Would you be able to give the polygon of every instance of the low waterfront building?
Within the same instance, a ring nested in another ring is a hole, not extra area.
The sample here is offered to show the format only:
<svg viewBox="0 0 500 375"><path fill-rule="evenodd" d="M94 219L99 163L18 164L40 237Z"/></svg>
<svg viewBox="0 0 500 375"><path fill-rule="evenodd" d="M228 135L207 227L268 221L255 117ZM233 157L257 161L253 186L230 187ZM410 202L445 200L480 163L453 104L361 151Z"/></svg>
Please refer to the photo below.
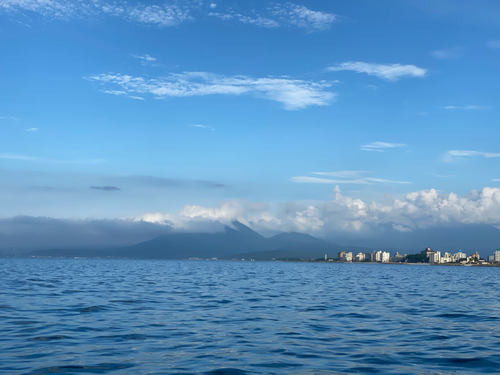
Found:
<svg viewBox="0 0 500 375"><path fill-rule="evenodd" d="M392 257L390 259L391 262L402 262L403 260L406 256L406 254L402 255L398 253L400 252L396 252L396 254Z"/></svg>

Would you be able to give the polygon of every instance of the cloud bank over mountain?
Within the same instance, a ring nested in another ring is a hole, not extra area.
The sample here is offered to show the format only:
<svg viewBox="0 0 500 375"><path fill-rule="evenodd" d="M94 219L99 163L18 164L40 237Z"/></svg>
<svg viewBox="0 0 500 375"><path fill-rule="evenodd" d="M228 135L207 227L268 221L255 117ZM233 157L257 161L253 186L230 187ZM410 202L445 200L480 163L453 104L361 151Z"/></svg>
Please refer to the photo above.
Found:
<svg viewBox="0 0 500 375"><path fill-rule="evenodd" d="M252 203L235 200L222 202L217 207L206 207L187 204L177 215L154 213L146 214L138 219L150 222L161 222L165 220L180 228L189 228L191 222L216 221L226 223L237 220L258 231L298 231L323 236L329 233L340 233L344 232L364 234L375 231L380 227L390 226L393 231L404 232L441 226L460 225L483 225L500 226L500 188L486 187L480 190L474 190L461 198L456 193L440 194L434 189L411 192L403 200L397 199L367 203L357 198L344 195L338 186L334 188L335 199L308 205L294 202L274 203Z"/></svg>

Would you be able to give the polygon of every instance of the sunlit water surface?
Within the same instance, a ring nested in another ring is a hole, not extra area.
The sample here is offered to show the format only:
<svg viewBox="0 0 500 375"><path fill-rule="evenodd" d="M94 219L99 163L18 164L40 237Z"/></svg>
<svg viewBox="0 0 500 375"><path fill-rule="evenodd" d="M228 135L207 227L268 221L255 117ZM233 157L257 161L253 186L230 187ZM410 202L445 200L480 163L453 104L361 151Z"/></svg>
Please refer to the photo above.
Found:
<svg viewBox="0 0 500 375"><path fill-rule="evenodd" d="M258 262L49 259L0 259L0 373L46 374L57 373L111 373L116 374L169 373L252 374L272 373L287 374L374 373L500 373L500 268L351 264Z"/></svg>

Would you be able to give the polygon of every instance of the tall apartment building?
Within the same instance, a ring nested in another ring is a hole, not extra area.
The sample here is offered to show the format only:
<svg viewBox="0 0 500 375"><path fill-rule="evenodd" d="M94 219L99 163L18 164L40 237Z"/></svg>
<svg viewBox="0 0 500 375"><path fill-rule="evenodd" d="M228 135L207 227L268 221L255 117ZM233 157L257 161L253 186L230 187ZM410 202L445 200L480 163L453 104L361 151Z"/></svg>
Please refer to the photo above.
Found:
<svg viewBox="0 0 500 375"><path fill-rule="evenodd" d="M438 251L437 251L429 254L429 263L441 263L441 253Z"/></svg>

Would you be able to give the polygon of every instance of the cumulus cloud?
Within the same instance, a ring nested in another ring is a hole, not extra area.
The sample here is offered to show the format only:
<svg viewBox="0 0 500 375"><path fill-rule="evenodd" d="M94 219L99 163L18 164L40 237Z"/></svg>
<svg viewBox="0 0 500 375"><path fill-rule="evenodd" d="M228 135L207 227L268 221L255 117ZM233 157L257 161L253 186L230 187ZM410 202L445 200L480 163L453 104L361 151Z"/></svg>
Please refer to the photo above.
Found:
<svg viewBox="0 0 500 375"><path fill-rule="evenodd" d="M413 65L389 64L378 64L362 62L346 62L336 66L330 67L325 70L330 71L353 71L359 73L365 73L369 75L373 75L379 78L391 81L395 81L405 77L416 77L420 78L425 77L427 70Z"/></svg>
<svg viewBox="0 0 500 375"><path fill-rule="evenodd" d="M301 109L314 105L329 105L335 98L336 94L326 90L332 86L331 82L322 81L317 82L286 78L254 78L246 76L226 76L202 72L185 72L179 74L171 73L166 76L150 79L118 74L103 74L86 77L87 80L97 83L103 87L103 92L118 95L124 95L149 94L158 99L162 99L170 97L184 97L214 95L235 95L252 94L261 98L281 102L287 110Z"/></svg>
<svg viewBox="0 0 500 375"><path fill-rule="evenodd" d="M481 106L475 105L457 106L450 106L452 105L443 107L444 109L451 110L459 109L460 110L482 110L491 109L491 106Z"/></svg>
<svg viewBox="0 0 500 375"><path fill-rule="evenodd" d="M452 162L470 157L480 156L486 158L493 158L500 157L500 153L495 153L478 151L464 150L449 150L444 154L442 155L441 160L445 162Z"/></svg>
<svg viewBox="0 0 500 375"><path fill-rule="evenodd" d="M291 182L302 183L329 184L365 184L388 183L405 184L409 184L412 182L401 181L397 181L385 179L364 176L364 174L368 174L373 172L367 171L342 171L338 172L312 172L312 174L324 176L329 177L336 177L337 179L302 176L292 177Z"/></svg>
<svg viewBox="0 0 500 375"><path fill-rule="evenodd" d="M461 198L456 193L440 194L434 189L417 191L407 194L404 199L394 199L368 203L356 198L343 195L337 185L334 190L335 198L331 201L326 201L311 205L291 202L285 203L252 203L237 201L222 202L215 207L186 206L176 215L164 215L157 213L151 221L155 222L165 219L181 227L192 221L229 223L235 219L256 230L265 231L297 231L320 235L335 232L348 232L355 233L370 232L382 226L390 226L394 231L403 232L446 225L463 224L484 224L496 226L500 225L500 188L486 187L480 190L474 190ZM145 215L139 220L148 220Z"/></svg>
<svg viewBox="0 0 500 375"><path fill-rule="evenodd" d="M371 151L384 152L385 149L406 147L408 145L401 143L397 143L377 142L371 142L373 143L362 145L361 146L361 150L366 151Z"/></svg>

